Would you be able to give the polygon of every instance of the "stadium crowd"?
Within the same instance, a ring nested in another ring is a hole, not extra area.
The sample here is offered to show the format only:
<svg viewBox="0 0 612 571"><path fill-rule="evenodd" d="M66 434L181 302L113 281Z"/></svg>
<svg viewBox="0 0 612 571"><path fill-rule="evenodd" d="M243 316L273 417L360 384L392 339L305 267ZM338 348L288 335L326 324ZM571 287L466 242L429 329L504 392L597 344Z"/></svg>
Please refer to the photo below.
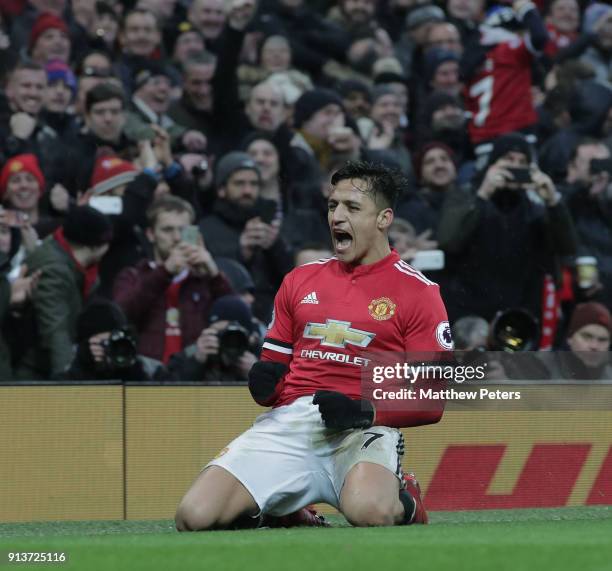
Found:
<svg viewBox="0 0 612 571"><path fill-rule="evenodd" d="M610 345L612 288L612 5L574 0L491 2L487 0L220 0L2 0L0 10L0 380L32 380L109 378L211 381L244 380L258 353L280 281L296 265L332 255L326 207L331 174L348 160L378 162L402 170L407 182L390 236L401 257L439 284L460 349L472 349L490 344L492 319L509 309L521 309L537 326L535 349L608 350ZM597 376L608 365L599 358Z"/></svg>

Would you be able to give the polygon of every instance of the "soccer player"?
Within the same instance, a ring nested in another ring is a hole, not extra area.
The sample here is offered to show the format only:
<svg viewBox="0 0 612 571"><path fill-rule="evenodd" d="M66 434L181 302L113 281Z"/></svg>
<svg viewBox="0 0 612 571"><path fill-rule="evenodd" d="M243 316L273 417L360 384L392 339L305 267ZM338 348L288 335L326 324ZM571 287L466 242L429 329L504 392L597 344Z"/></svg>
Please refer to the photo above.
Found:
<svg viewBox="0 0 612 571"><path fill-rule="evenodd" d="M462 62L463 76L467 78L465 98L466 110L472 113L469 130L472 143L479 146L505 133L532 129L537 122L537 116L531 97L532 73L532 63L545 47L548 37L544 23L535 4L528 0L514 0L511 6L495 6L481 26L477 44L468 46Z"/></svg>
<svg viewBox="0 0 612 571"><path fill-rule="evenodd" d="M249 377L249 390L258 404L274 407L257 419L252 427L228 445L199 475L179 505L176 516L177 528L182 531L227 528L240 518L251 516L255 521L260 514L279 516L294 513L312 503L325 502L339 509L353 526L376 526L428 522L415 477L402 475L403 438L398 428L438 422L443 411L376 410L375 403L361 398L361 371L365 351L442 351L451 349L450 330L438 286L404 262L388 243L387 232L393 220L393 208L404 184L400 174L381 166L358 162L348 164L334 174L328 204L328 219L336 256L298 267L286 276L276 296L274 312L260 359L252 368Z"/></svg>

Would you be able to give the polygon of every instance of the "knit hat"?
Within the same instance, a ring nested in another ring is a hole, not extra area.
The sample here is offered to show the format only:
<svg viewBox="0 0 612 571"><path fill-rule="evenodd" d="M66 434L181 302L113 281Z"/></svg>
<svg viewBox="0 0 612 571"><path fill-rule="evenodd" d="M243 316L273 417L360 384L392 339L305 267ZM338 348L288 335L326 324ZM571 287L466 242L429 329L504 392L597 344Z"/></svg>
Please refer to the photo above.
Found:
<svg viewBox="0 0 612 571"><path fill-rule="evenodd" d="M425 56L425 62L427 81L429 82L434 76L439 66L450 61L459 62L459 58L455 52L436 48L428 51Z"/></svg>
<svg viewBox="0 0 612 571"><path fill-rule="evenodd" d="M605 15L611 15L612 11L612 7L610 5L598 2L595 2L588 6L584 13L582 28L583 33L593 33L593 28L596 22Z"/></svg>
<svg viewBox="0 0 612 571"><path fill-rule="evenodd" d="M330 104L335 104L344 110L343 102L337 92L324 88L316 88L306 92L296 101L294 109L294 126L298 129L318 111Z"/></svg>
<svg viewBox="0 0 612 571"><path fill-rule="evenodd" d="M445 16L444 12L440 7L433 5L421 5L409 11L406 17L405 24L406 28L410 31L415 29L426 23L439 22L445 21Z"/></svg>
<svg viewBox="0 0 612 571"><path fill-rule="evenodd" d="M45 69L46 70L48 83L51 84L57 81L63 81L65 85L71 89L73 96L76 94L77 88L77 80L75 75L67 64L59 60L51 60L46 64Z"/></svg>
<svg viewBox="0 0 612 571"><path fill-rule="evenodd" d="M413 163L415 175L418 181L420 180L422 175L422 168L423 162L428 152L436 148L441 149L446 152L456 166L456 159L455 154L451 148L443 142L437 141L431 141L423 146L414 156Z"/></svg>
<svg viewBox="0 0 612 571"><path fill-rule="evenodd" d="M372 74L374 77L374 84L385 83L390 83L394 82L405 83L407 79L402 66L398 59L394 57L385 57L377 60L373 65Z"/></svg>
<svg viewBox="0 0 612 571"><path fill-rule="evenodd" d="M108 217L92 207L86 205L70 209L65 219L63 225L63 233L66 240L84 246L88 246L92 247L99 246L109 243L112 239L113 229L112 225Z"/></svg>
<svg viewBox="0 0 612 571"><path fill-rule="evenodd" d="M577 331L586 326L593 324L601 325L612 332L612 321L610 312L605 306L600 303L594 302L580 303L575 308L570 320L567 333L567 337L573 336Z"/></svg>
<svg viewBox="0 0 612 571"><path fill-rule="evenodd" d="M338 82L337 89L338 92L341 97L346 98L349 94L353 92L357 92L363 94L369 102L371 100L371 90L369 86L364 82L356 79L349 79Z"/></svg>
<svg viewBox="0 0 612 571"><path fill-rule="evenodd" d="M239 297L234 295L226 295L216 299L212 305L209 314L209 323L214 323L218 321L236 321L249 332L253 332L253 324L251 311L247 304Z"/></svg>
<svg viewBox="0 0 612 571"><path fill-rule="evenodd" d="M39 185L39 194L42 195L45 190L46 183L37 158L34 154L22 154L13 157L7 161L0 174L0 200L2 200L7 188L9 180L11 176L20 172L28 172L35 177Z"/></svg>
<svg viewBox="0 0 612 571"><path fill-rule="evenodd" d="M249 292L253 293L256 288L251 275L246 267L239 262L230 258L223 257L215 258L215 260L219 269L228 279L234 291L240 294L245 292Z"/></svg>
<svg viewBox="0 0 612 571"><path fill-rule="evenodd" d="M102 156L97 158L90 183L94 195L100 195L122 185L127 184L134 180L138 175L138 171L134 165L115 156Z"/></svg>
<svg viewBox="0 0 612 571"><path fill-rule="evenodd" d="M261 180L261 173L257 164L247 153L239 151L234 151L224 155L218 163L216 168L215 183L216 187L219 188L223 186L231 176L235 172L239 170L251 170L255 171Z"/></svg>
<svg viewBox="0 0 612 571"><path fill-rule="evenodd" d="M376 86L372 89L372 96L371 100L374 104L378 99L387 95L395 95L395 91L390 87L384 84Z"/></svg>
<svg viewBox="0 0 612 571"><path fill-rule="evenodd" d="M510 133L501 136L494 141L492 150L489 159L488 166L493 165L496 161L512 151L523 153L529 162L531 159L531 149L529 144L523 135L519 133Z"/></svg>
<svg viewBox="0 0 612 571"><path fill-rule="evenodd" d="M98 299L90 303L82 310L77 319L76 330L76 341L79 343L87 340L96 334L107 332L126 327L128 322L126 317L120 306L108 300Z"/></svg>
<svg viewBox="0 0 612 571"><path fill-rule="evenodd" d="M68 28L66 23L62 19L55 15L50 13L42 13L36 19L30 33L29 42L29 51L33 48L40 36L46 31L50 29L58 29L68 36Z"/></svg>
<svg viewBox="0 0 612 571"><path fill-rule="evenodd" d="M152 60L144 60L137 70L134 76L134 92L138 90L146 84L151 79L158 76L162 76L171 80L170 73L166 67L158 61Z"/></svg>

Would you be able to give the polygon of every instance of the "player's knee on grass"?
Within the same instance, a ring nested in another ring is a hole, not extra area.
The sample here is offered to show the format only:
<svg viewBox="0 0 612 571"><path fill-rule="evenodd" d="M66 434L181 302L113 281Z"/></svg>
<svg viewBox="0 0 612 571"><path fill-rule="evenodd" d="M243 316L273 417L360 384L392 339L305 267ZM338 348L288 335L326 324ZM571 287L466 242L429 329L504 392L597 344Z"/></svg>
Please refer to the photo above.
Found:
<svg viewBox="0 0 612 571"><path fill-rule="evenodd" d="M183 502L178 507L175 517L175 523L178 531L203 531L213 529L216 527L219 519L217 515L213 513L211 509L206 506L200 506Z"/></svg>
<svg viewBox="0 0 612 571"><path fill-rule="evenodd" d="M397 513L397 506L385 502L381 502L376 498L361 498L358 500L353 500L347 505L343 507L343 514L347 520L351 525L359 527L380 526L391 526L396 523Z"/></svg>

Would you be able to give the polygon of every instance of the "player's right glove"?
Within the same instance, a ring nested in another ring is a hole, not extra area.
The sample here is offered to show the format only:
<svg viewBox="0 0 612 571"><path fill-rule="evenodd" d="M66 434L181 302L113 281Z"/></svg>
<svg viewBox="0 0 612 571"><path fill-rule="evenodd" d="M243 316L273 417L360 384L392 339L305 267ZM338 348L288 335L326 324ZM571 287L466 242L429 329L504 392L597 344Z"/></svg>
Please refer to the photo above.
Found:
<svg viewBox="0 0 612 571"><path fill-rule="evenodd" d="M287 366L281 363L270 361L259 361L254 364L249 372L248 378L249 384L249 389L252 396L256 402L265 402L274 394L276 387L279 381L288 370Z"/></svg>
<svg viewBox="0 0 612 571"><path fill-rule="evenodd" d="M318 405L321 416L326 428L338 430L344 430L352 428L359 428L363 429L371 427L374 421L375 415L374 406L368 400L354 400L344 394L333 391L321 390L316 392L312 401L314 405Z"/></svg>

